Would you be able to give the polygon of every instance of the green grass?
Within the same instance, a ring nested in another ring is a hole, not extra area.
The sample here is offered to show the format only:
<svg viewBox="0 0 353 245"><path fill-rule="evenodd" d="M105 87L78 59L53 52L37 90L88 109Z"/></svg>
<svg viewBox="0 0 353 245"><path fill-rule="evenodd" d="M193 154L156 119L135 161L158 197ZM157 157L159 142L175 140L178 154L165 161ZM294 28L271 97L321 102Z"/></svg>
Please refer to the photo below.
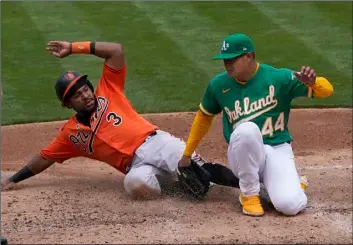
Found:
<svg viewBox="0 0 353 245"><path fill-rule="evenodd" d="M221 41L228 34L234 32L245 32L252 36L255 42L258 60L275 66L297 69L303 65L309 65L315 68L318 74L326 77L334 84L335 92L329 99L296 99L292 107L352 107L352 2L346 2L162 2L1 2L1 62L2 68L1 75L4 97L1 114L2 124L67 119L74 112L61 108L54 91L54 82L64 70L75 70L88 74L92 82L96 85L101 71L102 60L93 56L77 55L62 59L55 58L46 52L45 47L48 40L61 39L72 41L81 40L116 41L124 44L128 69L126 84L126 94L139 113L196 110L207 83L214 75L223 70L222 63L210 60L219 50Z"/></svg>

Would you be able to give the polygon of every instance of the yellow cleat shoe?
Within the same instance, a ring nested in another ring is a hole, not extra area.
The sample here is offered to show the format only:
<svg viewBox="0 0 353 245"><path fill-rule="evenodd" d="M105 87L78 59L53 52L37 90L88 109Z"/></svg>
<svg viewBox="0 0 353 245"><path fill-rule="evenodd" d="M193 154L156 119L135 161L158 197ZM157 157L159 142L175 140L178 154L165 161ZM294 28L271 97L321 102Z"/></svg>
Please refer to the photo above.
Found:
<svg viewBox="0 0 353 245"><path fill-rule="evenodd" d="M300 176L300 183L301 187L304 191L304 193L307 189L309 184L306 176Z"/></svg>
<svg viewBox="0 0 353 245"><path fill-rule="evenodd" d="M245 197L241 194L240 193L239 200L240 202L243 207L243 213L247 215L254 216L262 216L264 213L263 206L262 208L260 197L259 195L249 196L250 197Z"/></svg>

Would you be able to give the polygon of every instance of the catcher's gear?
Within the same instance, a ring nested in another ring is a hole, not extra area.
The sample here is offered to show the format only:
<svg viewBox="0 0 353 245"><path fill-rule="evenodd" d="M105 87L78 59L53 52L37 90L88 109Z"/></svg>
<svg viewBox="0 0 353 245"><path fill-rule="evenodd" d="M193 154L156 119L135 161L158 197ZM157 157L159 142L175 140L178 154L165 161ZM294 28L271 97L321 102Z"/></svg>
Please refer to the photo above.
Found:
<svg viewBox="0 0 353 245"><path fill-rule="evenodd" d="M69 98L79 87L85 84L89 86L92 91L94 91L94 89L92 83L87 79L87 75L82 75L77 72L73 72L67 71L62 74L56 82L55 84L55 88L56 94L59 100L63 103L64 103L65 99Z"/></svg>
<svg viewBox="0 0 353 245"><path fill-rule="evenodd" d="M211 176L210 173L196 163L195 161L191 160L191 162L189 166L185 167L178 167L177 170L178 179L181 186L184 191L190 196L199 200L202 200L207 194L209 190L210 184L210 180Z"/></svg>

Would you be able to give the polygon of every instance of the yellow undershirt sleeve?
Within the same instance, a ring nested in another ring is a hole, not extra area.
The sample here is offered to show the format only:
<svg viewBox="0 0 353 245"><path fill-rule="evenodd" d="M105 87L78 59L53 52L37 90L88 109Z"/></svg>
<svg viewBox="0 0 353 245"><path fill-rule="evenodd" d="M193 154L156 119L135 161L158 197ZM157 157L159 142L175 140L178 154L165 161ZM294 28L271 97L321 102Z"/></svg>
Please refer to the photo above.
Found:
<svg viewBox="0 0 353 245"><path fill-rule="evenodd" d="M202 138L205 136L209 129L212 124L212 123L214 116L210 116L206 115L199 110L198 111L194 119L188 139L186 143L186 147L184 151L184 155L187 156L191 156L199 144Z"/></svg>
<svg viewBox="0 0 353 245"><path fill-rule="evenodd" d="M325 98L329 96L333 93L334 90L332 85L326 78L322 77L317 77L314 85L310 86L312 89L316 98Z"/></svg>

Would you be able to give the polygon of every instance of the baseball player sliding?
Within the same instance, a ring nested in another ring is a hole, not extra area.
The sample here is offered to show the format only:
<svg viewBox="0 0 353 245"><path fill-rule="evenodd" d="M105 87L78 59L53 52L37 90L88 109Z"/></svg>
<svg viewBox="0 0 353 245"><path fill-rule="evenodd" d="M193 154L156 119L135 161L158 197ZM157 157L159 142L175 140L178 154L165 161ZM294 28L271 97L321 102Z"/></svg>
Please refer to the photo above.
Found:
<svg viewBox="0 0 353 245"><path fill-rule="evenodd" d="M163 192L157 175L180 183L183 189L192 196L198 198L204 197L212 183L235 187L239 187L239 179L233 174L231 170L220 164L206 162L196 153L192 154L192 164L187 167L177 166L185 148L185 142L164 131L147 121L136 112L124 93L126 67L122 45L118 43L98 42L88 41L82 42L50 41L47 46L47 50L56 57L63 58L73 54L80 54L93 55L104 59L101 76L95 92L93 87L86 75L68 71L63 73L56 82L55 86L56 94L63 107L77 111L59 130L55 138L45 147L18 172L2 182L2 189L7 189L12 185L29 178L43 171L56 162L61 163L75 157L85 157L105 162L125 175L124 186L127 193L134 197L153 197L158 196Z"/></svg>
<svg viewBox="0 0 353 245"><path fill-rule="evenodd" d="M239 199L243 209L243 213L252 216L262 216L264 212L261 202L260 183L263 184L274 207L280 212L286 215L295 215L304 209L307 204L307 197L304 191L306 187L305 182L301 181L296 169L294 157L291 145L292 138L287 127L290 112L291 102L294 98L303 96L319 98L325 98L333 94L333 87L326 78L316 76L314 69L304 65L299 73L286 68L276 68L266 64L261 64L256 60L254 44L250 37L241 33L236 33L228 36L224 39L220 53L213 58L223 60L225 71L217 75L209 82L195 118L193 122L183 157L180 163L181 166L189 166L190 157L208 130L216 113L223 112L223 133L228 146L227 156L231 170L240 179L240 194Z"/></svg>

